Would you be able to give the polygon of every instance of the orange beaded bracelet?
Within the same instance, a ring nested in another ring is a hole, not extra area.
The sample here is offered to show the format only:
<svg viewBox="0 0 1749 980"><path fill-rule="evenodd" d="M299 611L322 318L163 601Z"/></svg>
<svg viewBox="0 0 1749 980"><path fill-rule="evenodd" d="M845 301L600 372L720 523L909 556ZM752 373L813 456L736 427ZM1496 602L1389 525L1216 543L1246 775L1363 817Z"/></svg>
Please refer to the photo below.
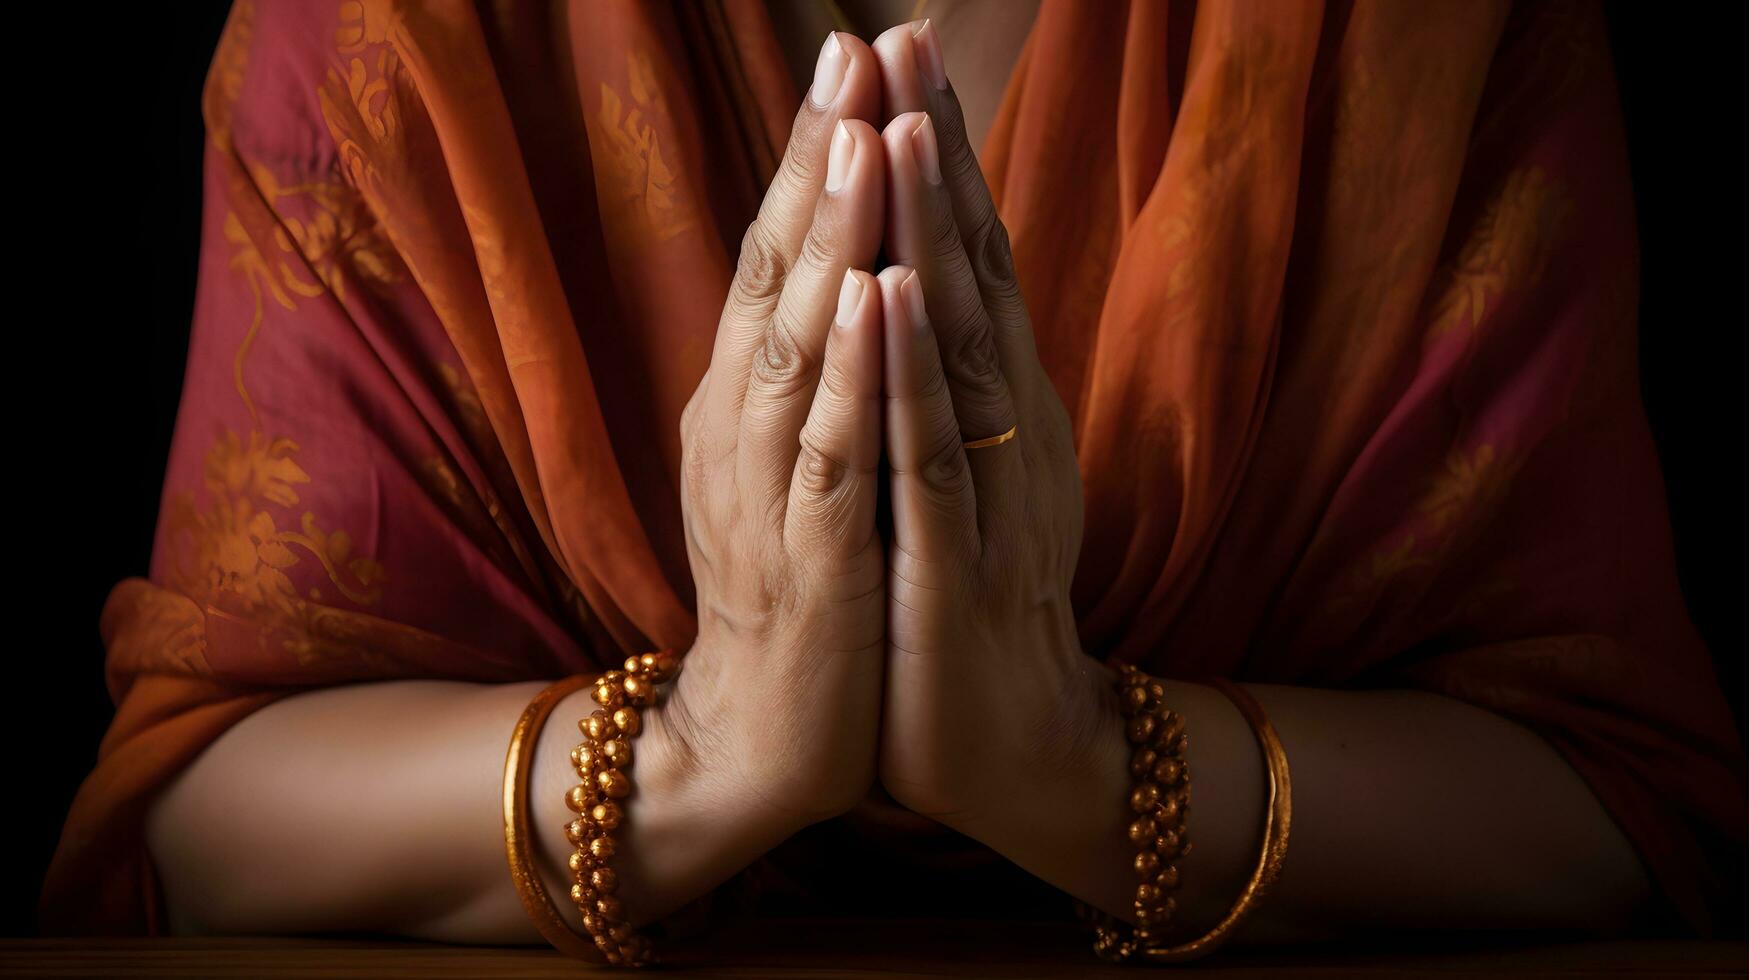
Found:
<svg viewBox="0 0 1749 980"><path fill-rule="evenodd" d="M1258 702L1240 686L1219 678L1211 682L1233 702L1252 728L1266 762L1267 808L1262 846L1251 877L1227 915L1209 931L1186 943L1162 945L1162 933L1176 906L1168 892L1178 887L1178 869L1170 861L1190 851L1182 823L1189 804L1189 771L1182 757L1187 741L1181 718L1164 706L1164 685L1127 664L1123 666L1119 683L1128 739L1137 746L1130 767L1137 783L1129 801L1137 816L1129 829L1130 839L1141 847L1134 868L1144 879L1135 896L1137 928L1127 937L1119 924L1107 917L1097 931L1095 953L1115 962L1138 960L1154 963L1176 963L1197 959L1219 949L1251 913L1279 877L1286 855L1292 812L1290 771L1284 745Z"/></svg>
<svg viewBox="0 0 1749 980"><path fill-rule="evenodd" d="M576 848L566 863L574 879L570 894L582 913L583 923L601 956L611 965L644 966L653 961L651 944L626 921L617 891L618 877L611 865L617 846L614 832L625 819L619 801L631 794L631 782L625 771L632 763L631 740L643 727L639 709L655 703L657 686L672 679L679 670L679 659L665 651L627 658L623 670L608 671L595 681L592 697L600 707L578 723L584 738L573 750L571 760L581 782L567 793L566 804L579 816L566 827L566 837Z"/></svg>

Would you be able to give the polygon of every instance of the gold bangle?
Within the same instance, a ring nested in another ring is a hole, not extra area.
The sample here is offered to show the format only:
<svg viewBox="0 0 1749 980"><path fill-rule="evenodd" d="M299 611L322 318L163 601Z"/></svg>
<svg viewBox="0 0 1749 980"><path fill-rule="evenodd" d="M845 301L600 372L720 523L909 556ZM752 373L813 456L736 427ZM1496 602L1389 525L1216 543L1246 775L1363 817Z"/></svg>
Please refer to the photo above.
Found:
<svg viewBox="0 0 1749 980"><path fill-rule="evenodd" d="M555 948L566 954L595 963L606 963L605 958L590 937L578 933L566 922L550 899L534 855L535 843L526 802L528 778L534 755L534 744L547 718L560 700L585 686L589 680L583 675L576 675L551 684L536 695L521 714L513 730L505 763L503 793L504 836L511 877L526 913L542 936Z"/></svg>
<svg viewBox="0 0 1749 980"><path fill-rule="evenodd" d="M1203 957L1219 948L1255 909L1280 876L1287 849L1292 813L1290 770L1284 745L1261 706L1249 692L1226 679L1215 679L1210 683L1229 697L1251 726L1266 762L1268 793L1263 842L1255 868L1240 895L1225 917L1204 935L1180 945L1142 949L1137 953L1149 962L1178 963Z"/></svg>

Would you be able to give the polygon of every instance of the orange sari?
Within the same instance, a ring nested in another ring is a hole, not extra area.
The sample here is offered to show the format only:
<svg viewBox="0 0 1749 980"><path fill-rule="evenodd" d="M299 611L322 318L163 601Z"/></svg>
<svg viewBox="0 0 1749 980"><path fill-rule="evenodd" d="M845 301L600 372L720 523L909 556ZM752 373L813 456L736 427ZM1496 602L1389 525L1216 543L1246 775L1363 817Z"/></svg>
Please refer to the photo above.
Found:
<svg viewBox="0 0 1749 980"><path fill-rule="evenodd" d="M984 154L1049 371L1074 419L1088 507L1075 599L1087 650L1166 674L1355 688L1415 686L1476 703L1535 728L1568 758L1638 847L1673 912L1702 930L1740 865L1749 825L1739 738L1676 584L1663 488L1636 387L1636 245L1618 109L1600 13L1591 3L1046 2L1014 74ZM758 0L551 4L237 1L208 77L205 239L189 364L150 576L117 585L102 617L116 718L69 817L42 899L47 927L65 931L154 930L160 917L140 820L154 793L240 718L286 694L325 685L414 676L501 682L582 671L649 647L687 648L695 623L677 499L678 415L705 364L740 237L782 152L797 96Z"/></svg>

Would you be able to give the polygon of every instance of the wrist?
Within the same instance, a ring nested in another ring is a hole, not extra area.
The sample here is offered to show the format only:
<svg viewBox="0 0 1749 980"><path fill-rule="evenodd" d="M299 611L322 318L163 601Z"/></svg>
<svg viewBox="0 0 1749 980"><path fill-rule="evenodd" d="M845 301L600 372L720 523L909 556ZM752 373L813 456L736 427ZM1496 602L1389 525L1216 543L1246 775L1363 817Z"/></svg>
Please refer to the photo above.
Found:
<svg viewBox="0 0 1749 980"><path fill-rule="evenodd" d="M742 780L721 765L719 756L696 751L696 739L688 735L689 722L670 703L676 684L666 686L655 704L639 709L641 728L631 740L631 794L621 802L625 820L616 834L620 847L613 864L620 881L619 895L630 921L640 925L658 919L715 887L787 836L789 831L768 813L735 793ZM550 894L564 897L570 885L566 862L573 848L564 829L577 815L566 806L565 793L579 781L569 756L581 738L576 724L597 708L587 687L559 702L541 735L532 778L530 804L538 835L542 869ZM556 903L574 928L581 929L581 915L568 900Z"/></svg>

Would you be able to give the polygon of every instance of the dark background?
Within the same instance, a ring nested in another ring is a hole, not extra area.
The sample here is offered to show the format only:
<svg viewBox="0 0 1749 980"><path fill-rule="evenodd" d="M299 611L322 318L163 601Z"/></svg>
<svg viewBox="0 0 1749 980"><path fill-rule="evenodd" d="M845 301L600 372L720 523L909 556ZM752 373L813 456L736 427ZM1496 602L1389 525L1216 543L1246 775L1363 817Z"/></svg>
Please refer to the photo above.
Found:
<svg viewBox="0 0 1749 980"><path fill-rule="evenodd" d="M228 4L182 0L170 4L108 4L80 25L61 13L28 14L16 36L21 52L79 31L77 44L48 46L44 65L13 65L10 157L20 169L8 196L11 246L25 253L12 280L5 351L12 357L11 524L11 565L20 576L9 590L14 618L5 699L8 824L0 921L11 934L33 931L35 896L73 792L89 768L111 710L103 685L97 613L115 581L145 572L185 356L195 281L203 136L198 95ZM1727 548L1742 539L1735 483L1726 475L1742 442L1740 410L1725 412L1744 392L1734 341L1745 324L1740 305L1726 317L1717 296L1741 284L1741 247L1720 247L1741 207L1741 157L1723 148L1743 122L1740 86L1724 82L1737 57L1724 49L1731 32L1702 23L1696 7L1607 3L1626 117L1643 251L1642 372L1645 399L1665 468L1684 588L1697 624L1712 643L1727 690L1743 718L1745 678L1729 616Z"/></svg>

